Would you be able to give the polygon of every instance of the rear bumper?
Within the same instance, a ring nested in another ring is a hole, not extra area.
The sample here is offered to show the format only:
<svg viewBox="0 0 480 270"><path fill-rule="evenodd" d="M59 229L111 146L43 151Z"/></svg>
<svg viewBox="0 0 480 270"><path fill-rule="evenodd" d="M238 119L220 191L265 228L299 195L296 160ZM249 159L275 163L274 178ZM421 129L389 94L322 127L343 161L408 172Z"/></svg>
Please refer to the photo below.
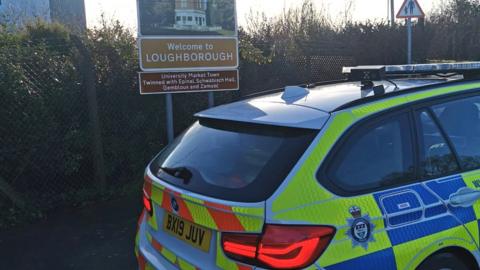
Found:
<svg viewBox="0 0 480 270"><path fill-rule="evenodd" d="M198 254L193 254L189 247L184 246L180 243L174 243L168 240L178 240L174 239L169 239L169 236L165 235L160 231L155 231L150 227L148 219L145 213L140 219L138 225L138 232L136 237L135 252L137 258L139 270L198 270L202 269L215 270L254 270L254 267L243 265L235 262L216 254L215 246L216 238L212 238L212 247L210 255L206 254L199 257ZM156 241L152 234L158 239L162 239L165 243L165 247L160 243ZM180 255L168 250L171 248L174 250L181 250ZM215 254L219 256L211 260L211 254ZM221 263L221 267L218 266L217 263ZM180 257L183 252L184 258ZM191 261L184 260L188 258Z"/></svg>
<svg viewBox="0 0 480 270"><path fill-rule="evenodd" d="M147 226L146 217L142 216L139 222L139 227L136 240L135 251L139 267L139 270L148 270L152 269L163 270L175 270L179 269L158 253L152 245L147 237Z"/></svg>

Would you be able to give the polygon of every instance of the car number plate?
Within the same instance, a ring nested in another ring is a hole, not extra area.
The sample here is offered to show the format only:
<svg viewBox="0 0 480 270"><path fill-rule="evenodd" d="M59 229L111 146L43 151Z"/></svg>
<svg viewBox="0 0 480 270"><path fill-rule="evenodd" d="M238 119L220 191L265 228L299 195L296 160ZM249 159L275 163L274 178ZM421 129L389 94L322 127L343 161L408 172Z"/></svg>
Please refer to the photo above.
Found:
<svg viewBox="0 0 480 270"><path fill-rule="evenodd" d="M201 250L205 252L209 251L212 234L211 230L202 227L194 224L181 218L176 216L169 213L165 213L163 228L166 232L180 240L187 243L192 246Z"/></svg>

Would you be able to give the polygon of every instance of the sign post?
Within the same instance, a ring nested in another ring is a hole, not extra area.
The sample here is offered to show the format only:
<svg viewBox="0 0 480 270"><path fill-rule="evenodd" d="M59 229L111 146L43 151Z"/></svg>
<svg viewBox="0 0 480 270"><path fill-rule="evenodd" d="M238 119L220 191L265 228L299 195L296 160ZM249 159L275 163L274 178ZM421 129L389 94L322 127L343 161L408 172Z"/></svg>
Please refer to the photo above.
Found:
<svg viewBox="0 0 480 270"><path fill-rule="evenodd" d="M164 94L166 98L167 132L169 142L173 141L174 134L172 93L208 92L208 107L214 107L214 98L213 91L234 91L239 89L239 76L238 72L239 58L236 6L236 0L137 0L138 18L138 39L140 63L139 83L141 95Z"/></svg>
<svg viewBox="0 0 480 270"><path fill-rule="evenodd" d="M208 107L211 108L215 106L214 97L214 92L209 92L208 95Z"/></svg>
<svg viewBox="0 0 480 270"><path fill-rule="evenodd" d="M406 22L407 24L407 64L412 64L412 18L408 18Z"/></svg>
<svg viewBox="0 0 480 270"><path fill-rule="evenodd" d="M417 0L405 0L400 9L396 17L400 19L406 19L407 35L407 63L412 65L412 18L424 18L425 14L422 9Z"/></svg>
<svg viewBox="0 0 480 270"><path fill-rule="evenodd" d="M393 0L389 0L390 2L390 23L392 27L395 25L395 1Z"/></svg>
<svg viewBox="0 0 480 270"><path fill-rule="evenodd" d="M169 143L171 143L174 139L174 132L173 113L173 98L171 93L167 93L165 97L166 97L166 109L167 129L167 138Z"/></svg>

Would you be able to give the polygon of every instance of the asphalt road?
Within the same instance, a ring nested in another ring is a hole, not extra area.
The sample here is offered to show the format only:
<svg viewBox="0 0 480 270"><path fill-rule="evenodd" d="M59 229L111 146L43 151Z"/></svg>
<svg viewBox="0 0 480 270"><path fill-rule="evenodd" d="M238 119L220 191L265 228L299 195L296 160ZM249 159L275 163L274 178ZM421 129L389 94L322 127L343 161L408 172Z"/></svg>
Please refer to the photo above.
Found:
<svg viewBox="0 0 480 270"><path fill-rule="evenodd" d="M141 201L137 196L90 206L83 209L67 212L63 212L39 224L31 225L0 233L0 268L16 270L71 269L136 269L136 263L134 255L134 240L137 220L141 210Z"/></svg>

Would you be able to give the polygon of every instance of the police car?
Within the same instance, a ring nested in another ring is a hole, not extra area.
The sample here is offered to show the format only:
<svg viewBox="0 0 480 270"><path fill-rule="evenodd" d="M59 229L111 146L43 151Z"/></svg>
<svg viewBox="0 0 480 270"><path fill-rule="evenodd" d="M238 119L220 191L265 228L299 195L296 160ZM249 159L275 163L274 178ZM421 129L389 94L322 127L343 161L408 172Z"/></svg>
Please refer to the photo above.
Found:
<svg viewBox="0 0 480 270"><path fill-rule="evenodd" d="M479 269L480 161L480 63L451 63L398 66L369 66L344 68L347 80L285 88L281 91L210 109L196 114L198 121L161 152L146 169L143 194L144 210L139 222L135 249L140 269L231 269L236 270L259 269L403 269Z"/></svg>

